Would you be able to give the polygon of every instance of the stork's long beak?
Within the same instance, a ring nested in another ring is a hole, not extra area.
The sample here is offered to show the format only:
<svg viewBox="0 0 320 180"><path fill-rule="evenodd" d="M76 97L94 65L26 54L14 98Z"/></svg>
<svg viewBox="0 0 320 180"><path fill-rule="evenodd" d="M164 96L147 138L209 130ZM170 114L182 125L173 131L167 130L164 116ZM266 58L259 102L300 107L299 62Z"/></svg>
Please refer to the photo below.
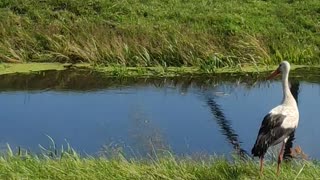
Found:
<svg viewBox="0 0 320 180"><path fill-rule="evenodd" d="M275 77L280 74L280 71L278 67L272 74L267 77L267 80L269 80Z"/></svg>

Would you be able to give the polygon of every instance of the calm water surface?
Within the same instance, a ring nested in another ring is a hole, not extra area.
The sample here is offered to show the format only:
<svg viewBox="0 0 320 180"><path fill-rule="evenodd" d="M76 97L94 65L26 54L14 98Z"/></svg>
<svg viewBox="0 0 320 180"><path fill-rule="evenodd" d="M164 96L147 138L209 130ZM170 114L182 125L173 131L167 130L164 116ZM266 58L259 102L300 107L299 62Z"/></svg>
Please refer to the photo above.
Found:
<svg viewBox="0 0 320 180"><path fill-rule="evenodd" d="M249 152L254 142L263 117L268 111L279 103L282 97L281 84L278 80L270 82L264 81L263 77L227 75L207 77L161 78L147 79L142 78L134 79L121 79L105 77L89 73L48 72L44 74L0 76L0 83L0 142L1 148L5 148L6 143L15 148L19 146L36 152L40 149L39 144L45 147L51 145L47 135L51 136L55 141L58 147L65 146L67 141L76 151L93 155L107 151L116 147L123 147L126 153L136 156L144 156L150 153L155 149L168 149L177 154L195 154L200 153L229 155L236 147ZM316 71L302 77L292 76L291 81L293 93L297 96L300 112L300 123L295 135L294 146L299 145L307 155L313 158L320 158L320 132L318 128L320 124L319 114L320 100L320 74Z"/></svg>

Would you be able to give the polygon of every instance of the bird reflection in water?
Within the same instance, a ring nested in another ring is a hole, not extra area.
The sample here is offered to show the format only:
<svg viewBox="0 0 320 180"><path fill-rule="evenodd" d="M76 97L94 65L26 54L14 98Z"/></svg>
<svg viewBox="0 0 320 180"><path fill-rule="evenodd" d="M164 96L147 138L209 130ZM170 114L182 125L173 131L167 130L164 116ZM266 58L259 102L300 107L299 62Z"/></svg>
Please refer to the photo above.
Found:
<svg viewBox="0 0 320 180"><path fill-rule="evenodd" d="M238 138L238 136L234 130L232 128L231 122L228 120L226 118L224 114L222 109L219 104L217 104L214 98L215 97L206 96L206 102L210 109L212 113L215 118L217 123L220 127L222 134L226 137L228 141L233 147L233 148L240 157L243 158L247 157L247 155L249 155L245 150L241 148L241 143Z"/></svg>

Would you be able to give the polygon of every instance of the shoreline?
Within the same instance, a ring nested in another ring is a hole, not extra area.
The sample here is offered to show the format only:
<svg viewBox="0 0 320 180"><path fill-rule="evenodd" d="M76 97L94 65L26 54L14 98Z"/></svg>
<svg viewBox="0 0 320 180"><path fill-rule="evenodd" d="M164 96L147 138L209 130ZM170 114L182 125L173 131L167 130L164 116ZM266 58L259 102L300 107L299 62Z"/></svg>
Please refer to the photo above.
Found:
<svg viewBox="0 0 320 180"><path fill-rule="evenodd" d="M264 66L259 66L247 65L240 67L232 67L216 68L209 71L205 71L198 67L160 67L162 66L154 67L132 67L110 66L102 66L85 63L69 64L71 63L18 63L0 63L0 75L20 73L28 74L29 73L36 73L44 71L53 70L60 71L70 69L79 70L83 69L90 70L103 73L106 75L111 76L127 77L134 76L148 76L169 77L187 75L206 75L228 73L261 73L268 72L273 70L277 67L276 65ZM320 68L320 65L292 65L290 70L294 70L300 68Z"/></svg>

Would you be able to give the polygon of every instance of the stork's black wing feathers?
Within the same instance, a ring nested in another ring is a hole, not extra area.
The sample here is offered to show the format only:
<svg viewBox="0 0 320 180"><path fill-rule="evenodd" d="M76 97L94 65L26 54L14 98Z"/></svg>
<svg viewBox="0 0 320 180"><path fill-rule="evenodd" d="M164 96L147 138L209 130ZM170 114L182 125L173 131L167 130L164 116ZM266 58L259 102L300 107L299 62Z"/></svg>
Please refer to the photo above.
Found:
<svg viewBox="0 0 320 180"><path fill-rule="evenodd" d="M279 127L280 127L283 122L283 120L284 120L286 116L281 114L272 114L270 113L266 115L263 120L261 124L260 131L259 129L259 134L264 133L262 132L267 132L274 128Z"/></svg>
<svg viewBox="0 0 320 180"><path fill-rule="evenodd" d="M294 129L287 129L280 127L283 122L286 116L281 114L274 114L268 113L264 118L261 125L256 141L253 147L251 153L255 156L263 157L270 145L275 145L283 141Z"/></svg>

